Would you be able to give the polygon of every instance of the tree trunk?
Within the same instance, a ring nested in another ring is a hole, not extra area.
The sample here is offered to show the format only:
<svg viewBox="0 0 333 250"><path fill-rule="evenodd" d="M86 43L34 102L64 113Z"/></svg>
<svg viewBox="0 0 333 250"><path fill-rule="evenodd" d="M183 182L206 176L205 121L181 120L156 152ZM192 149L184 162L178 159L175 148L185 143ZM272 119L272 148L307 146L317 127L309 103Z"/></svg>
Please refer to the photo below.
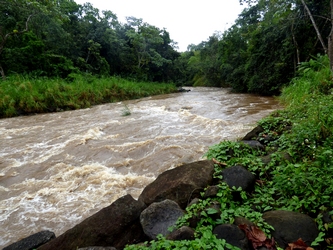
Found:
<svg viewBox="0 0 333 250"><path fill-rule="evenodd" d="M0 63L0 73L3 80L6 80L6 77L3 69Z"/></svg>
<svg viewBox="0 0 333 250"><path fill-rule="evenodd" d="M294 61L294 74L296 74L297 68L299 64L300 66L300 56L299 47L295 36L294 29L294 22L293 20L292 27L292 31L291 29L292 35L292 36L295 48L296 48L296 61L294 58L295 63Z"/></svg>
<svg viewBox="0 0 333 250"><path fill-rule="evenodd" d="M331 14L331 29L328 39L328 54L330 65L330 70L333 71L333 0L330 0Z"/></svg>
<svg viewBox="0 0 333 250"><path fill-rule="evenodd" d="M317 35L317 36L320 41L325 52L326 54L327 52L327 48L324 42L324 40L323 40L319 30L313 17L310 11L310 10L306 4L304 0L301 0L301 1L304 6L304 7L306 10L310 18ZM332 0L331 1L332 3Z"/></svg>

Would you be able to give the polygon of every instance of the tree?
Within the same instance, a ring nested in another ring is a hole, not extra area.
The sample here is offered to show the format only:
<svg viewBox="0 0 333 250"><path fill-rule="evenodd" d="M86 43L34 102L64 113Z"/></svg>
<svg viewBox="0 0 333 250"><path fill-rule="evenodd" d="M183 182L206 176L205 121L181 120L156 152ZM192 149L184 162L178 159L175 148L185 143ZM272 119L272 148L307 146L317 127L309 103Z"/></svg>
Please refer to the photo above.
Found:
<svg viewBox="0 0 333 250"><path fill-rule="evenodd" d="M60 7L60 3L72 2L72 0L45 1L35 0L24 0L8 1L0 0L0 69L3 80L5 77L5 71L10 70L9 66L14 64L14 59L18 66L26 63L23 57L30 49L31 53L36 52L36 48L42 49L46 49L48 45L48 39L55 37L55 32L58 28L61 29L61 24L67 20L67 16L62 13ZM42 65L46 65L46 63L39 64L47 55L43 55L45 51L40 50L38 60L38 68ZM58 37L53 40L52 48L58 48L60 44L60 39ZM30 57L36 57L36 54L31 54ZM1 66L6 65L6 70ZM64 32L58 32L58 34L64 34ZM21 49L24 53L18 53ZM57 40L57 46L54 45ZM9 55L15 55L14 58Z"/></svg>
<svg viewBox="0 0 333 250"><path fill-rule="evenodd" d="M13 31L6 34L3 34L2 31L3 30L1 26L0 29L0 35L1 39L0 44L0 57L2 53L5 45L7 41L7 40L10 36L23 34L24 33L28 31L28 24L32 16L33 15L29 15L26 21L25 27L24 29L19 31L15 29ZM5 74L5 73L2 67L1 62L0 63L0 72L3 79L4 81L6 77Z"/></svg>
<svg viewBox="0 0 333 250"><path fill-rule="evenodd" d="M139 75L143 76L147 70L146 66L151 63L159 67L161 67L164 63L168 61L166 58L162 57L160 53L157 52L156 47L164 42L162 37L163 31L154 26L150 25L142 20L134 17L127 17L127 24L130 28L127 30L126 34L136 56L136 70L139 74Z"/></svg>
<svg viewBox="0 0 333 250"><path fill-rule="evenodd" d="M315 20L313 15L304 0L301 0L301 1L309 16L311 20L313 26L316 32L317 36L320 41L325 52L328 56L330 63L330 68L332 72L333 70L333 0L329 0L329 11L326 11L330 14L321 16L320 17L330 21L330 31L328 36L327 47L322 37L322 33L326 34L325 33L325 29L320 31Z"/></svg>
<svg viewBox="0 0 333 250"><path fill-rule="evenodd" d="M157 81L169 81L175 77L174 71L178 72L173 62L179 55L175 48L175 44L171 39L167 31L148 24L139 19L133 17L128 19L128 23L124 25L118 22L117 16L110 10L99 10L89 3L78 5L72 0L58 0L54 1L44 0L0 0L0 73L5 79L5 72L22 74L29 74L35 76L52 76L67 77L70 73L83 72L99 75L119 75L125 77L135 77Z"/></svg>
<svg viewBox="0 0 333 250"><path fill-rule="evenodd" d="M318 27L317 26L316 22L313 16L312 15L310 10L304 0L301 0L302 3L309 16L313 26L316 32L318 38L326 54L327 52L327 48L322 37Z"/></svg>
<svg viewBox="0 0 333 250"><path fill-rule="evenodd" d="M0 1L0 11L1 15L0 20L0 72L3 79L6 78L4 70L1 63L1 57L6 44L10 37L14 36L18 36L28 31L29 29L29 23L32 17L32 16L36 14L36 10L33 8L29 13L27 10L27 5L25 1Z"/></svg>

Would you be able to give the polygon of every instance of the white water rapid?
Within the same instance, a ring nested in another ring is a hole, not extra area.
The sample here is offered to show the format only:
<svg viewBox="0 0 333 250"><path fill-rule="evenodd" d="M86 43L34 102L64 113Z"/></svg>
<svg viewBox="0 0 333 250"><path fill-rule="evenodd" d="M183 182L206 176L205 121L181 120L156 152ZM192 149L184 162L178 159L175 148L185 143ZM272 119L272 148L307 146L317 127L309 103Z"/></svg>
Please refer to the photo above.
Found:
<svg viewBox="0 0 333 250"><path fill-rule="evenodd" d="M4 119L0 119L0 248L45 229L55 232L56 237L125 194L131 194L134 198L138 197L144 187L154 180L159 174L168 169L176 167L181 164L200 160L209 147L223 140L235 140L242 137L255 125L257 121L279 107L278 103L273 97L262 97L254 95L229 93L229 89L211 88L190 88L190 92L170 94L117 103L100 105L87 109ZM131 112L130 116L122 116L126 105Z"/></svg>

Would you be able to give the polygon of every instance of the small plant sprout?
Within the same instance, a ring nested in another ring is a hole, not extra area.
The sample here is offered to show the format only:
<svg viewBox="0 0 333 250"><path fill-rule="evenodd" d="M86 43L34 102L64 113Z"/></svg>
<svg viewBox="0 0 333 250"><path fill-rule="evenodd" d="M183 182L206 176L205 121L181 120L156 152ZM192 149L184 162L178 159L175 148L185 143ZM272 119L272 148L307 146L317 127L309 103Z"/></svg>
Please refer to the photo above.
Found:
<svg viewBox="0 0 333 250"><path fill-rule="evenodd" d="M122 111L122 116L127 116L131 115L131 112L128 106L126 106L128 105L124 103L124 107Z"/></svg>

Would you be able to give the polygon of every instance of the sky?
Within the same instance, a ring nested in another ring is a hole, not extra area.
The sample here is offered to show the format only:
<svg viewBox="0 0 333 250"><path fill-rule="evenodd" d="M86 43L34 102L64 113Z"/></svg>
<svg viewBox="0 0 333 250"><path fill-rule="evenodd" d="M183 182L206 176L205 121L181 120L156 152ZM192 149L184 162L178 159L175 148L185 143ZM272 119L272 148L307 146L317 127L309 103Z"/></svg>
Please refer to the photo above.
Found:
<svg viewBox="0 0 333 250"><path fill-rule="evenodd" d="M162 1L158 0L75 0L76 3L81 4L89 2L96 8L100 10L109 10L116 14L120 23L126 23L125 17L132 16L138 18L142 18L144 22L157 27L161 29L165 28L169 33L172 40L178 43L179 51L186 51L189 44L194 44L196 45L206 40L217 31L223 32L232 26L244 7L239 4L239 0L208 0L204 1L192 0L166 0Z"/></svg>

